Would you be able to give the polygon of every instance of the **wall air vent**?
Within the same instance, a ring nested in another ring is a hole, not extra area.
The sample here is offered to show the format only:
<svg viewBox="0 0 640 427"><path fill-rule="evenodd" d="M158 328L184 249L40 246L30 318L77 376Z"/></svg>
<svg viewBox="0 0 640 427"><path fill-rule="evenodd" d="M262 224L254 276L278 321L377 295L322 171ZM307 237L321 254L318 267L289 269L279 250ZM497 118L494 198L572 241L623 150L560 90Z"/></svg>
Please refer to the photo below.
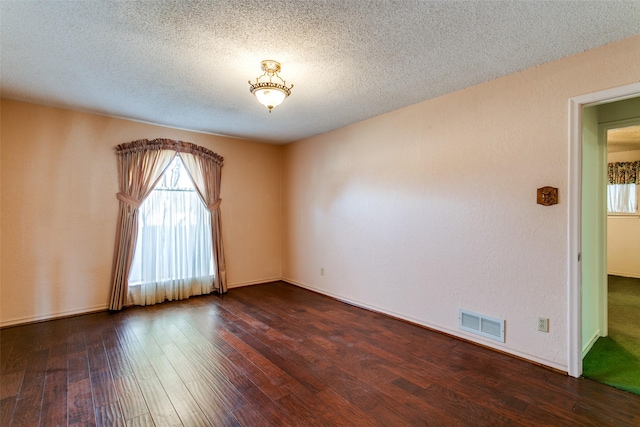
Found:
<svg viewBox="0 0 640 427"><path fill-rule="evenodd" d="M459 312L459 328L462 330L474 333L486 337L502 342L505 342L504 336L505 326L505 321L502 319L498 319L460 309Z"/></svg>

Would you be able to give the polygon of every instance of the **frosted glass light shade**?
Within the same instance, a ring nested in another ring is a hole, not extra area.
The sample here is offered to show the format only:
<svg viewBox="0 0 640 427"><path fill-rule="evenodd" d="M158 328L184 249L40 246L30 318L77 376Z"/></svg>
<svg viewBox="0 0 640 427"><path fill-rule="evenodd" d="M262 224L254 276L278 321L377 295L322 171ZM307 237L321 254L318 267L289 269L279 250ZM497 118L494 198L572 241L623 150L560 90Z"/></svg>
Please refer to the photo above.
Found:
<svg viewBox="0 0 640 427"><path fill-rule="evenodd" d="M291 93L294 84L287 86L285 81L280 77L278 73L281 69L281 65L277 61L271 60L265 60L261 63L264 74L256 78L255 83L248 81L250 87L250 91L262 105L268 108L269 112L275 107L281 104Z"/></svg>
<svg viewBox="0 0 640 427"><path fill-rule="evenodd" d="M285 92L277 88L266 88L255 90L254 94L258 101L259 102L270 110L275 107L281 104L287 96Z"/></svg>

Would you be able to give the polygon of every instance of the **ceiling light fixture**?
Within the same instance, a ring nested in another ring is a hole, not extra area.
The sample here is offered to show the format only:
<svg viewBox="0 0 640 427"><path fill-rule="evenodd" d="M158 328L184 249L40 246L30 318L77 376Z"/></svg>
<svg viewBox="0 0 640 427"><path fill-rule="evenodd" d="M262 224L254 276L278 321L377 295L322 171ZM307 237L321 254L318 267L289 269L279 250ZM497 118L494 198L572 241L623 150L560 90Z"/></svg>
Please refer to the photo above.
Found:
<svg viewBox="0 0 640 427"><path fill-rule="evenodd" d="M261 67L264 72L261 76L257 77L255 83L248 82L250 85L250 91L262 105L268 108L270 113L272 109L282 103L284 99L290 95L293 84L287 88L285 81L278 74L281 70L281 66L279 62L272 60L262 60Z"/></svg>

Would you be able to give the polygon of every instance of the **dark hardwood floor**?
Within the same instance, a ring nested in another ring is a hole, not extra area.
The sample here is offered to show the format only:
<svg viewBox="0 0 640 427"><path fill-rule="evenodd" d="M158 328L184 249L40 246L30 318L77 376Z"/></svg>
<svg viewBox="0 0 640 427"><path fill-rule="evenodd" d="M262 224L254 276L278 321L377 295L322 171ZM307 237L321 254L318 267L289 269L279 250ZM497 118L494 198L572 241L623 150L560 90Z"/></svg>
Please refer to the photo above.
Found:
<svg viewBox="0 0 640 427"><path fill-rule="evenodd" d="M100 313L5 329L1 330L1 425L92 426L210 425L221 426L328 426L355 425L409 426L418 425L455 426L547 425L560 426L640 426L640 397L584 379L575 379L508 356L378 314L359 309L285 283L277 283L233 289L224 297L208 296L147 307L130 308L116 314Z"/></svg>

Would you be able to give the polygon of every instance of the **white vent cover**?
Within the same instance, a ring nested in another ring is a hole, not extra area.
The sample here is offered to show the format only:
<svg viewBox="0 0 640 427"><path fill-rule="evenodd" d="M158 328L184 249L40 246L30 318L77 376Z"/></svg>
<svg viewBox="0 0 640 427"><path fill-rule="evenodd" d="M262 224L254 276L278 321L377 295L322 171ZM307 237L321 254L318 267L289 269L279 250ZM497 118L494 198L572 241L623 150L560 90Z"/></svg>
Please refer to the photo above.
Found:
<svg viewBox="0 0 640 427"><path fill-rule="evenodd" d="M502 342L504 342L504 330L505 320L494 318L460 309L459 312L459 329L470 332Z"/></svg>

